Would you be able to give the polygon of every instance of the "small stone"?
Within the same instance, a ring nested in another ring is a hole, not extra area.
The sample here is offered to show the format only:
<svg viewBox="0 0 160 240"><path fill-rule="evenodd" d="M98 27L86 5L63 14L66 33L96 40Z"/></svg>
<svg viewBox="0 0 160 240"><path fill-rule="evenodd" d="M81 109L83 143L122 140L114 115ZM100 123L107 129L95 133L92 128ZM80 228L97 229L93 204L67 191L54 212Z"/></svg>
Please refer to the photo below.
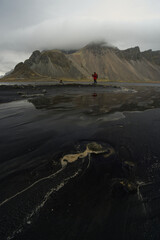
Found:
<svg viewBox="0 0 160 240"><path fill-rule="evenodd" d="M17 92L18 95L25 95L25 93L23 92Z"/></svg>
<svg viewBox="0 0 160 240"><path fill-rule="evenodd" d="M125 161L124 164L129 166L130 167L134 167L135 165L133 162L129 161Z"/></svg>
<svg viewBox="0 0 160 240"><path fill-rule="evenodd" d="M47 91L48 90L44 89L43 88L42 93L47 93Z"/></svg>

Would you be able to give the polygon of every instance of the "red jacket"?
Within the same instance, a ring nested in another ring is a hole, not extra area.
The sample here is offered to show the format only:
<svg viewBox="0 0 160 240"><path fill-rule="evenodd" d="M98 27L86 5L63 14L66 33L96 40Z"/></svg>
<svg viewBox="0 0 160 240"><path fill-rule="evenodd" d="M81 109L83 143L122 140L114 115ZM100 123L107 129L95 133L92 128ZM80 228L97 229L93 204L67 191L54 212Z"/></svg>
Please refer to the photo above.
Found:
<svg viewBox="0 0 160 240"><path fill-rule="evenodd" d="M93 80L97 80L98 76L97 73L93 73L95 74L92 74L92 77L95 79Z"/></svg>

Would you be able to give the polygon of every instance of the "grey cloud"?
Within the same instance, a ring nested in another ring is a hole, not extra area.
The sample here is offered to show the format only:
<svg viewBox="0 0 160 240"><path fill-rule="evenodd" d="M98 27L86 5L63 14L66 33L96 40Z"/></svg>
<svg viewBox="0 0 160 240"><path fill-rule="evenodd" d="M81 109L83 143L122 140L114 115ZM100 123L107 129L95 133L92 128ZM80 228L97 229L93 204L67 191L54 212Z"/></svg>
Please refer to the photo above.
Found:
<svg viewBox="0 0 160 240"><path fill-rule="evenodd" d="M48 5L54 1L48 0L47 0L48 4L46 4L46 1L42 0L15 0L14 1L8 0L1 0L0 3L0 27L2 28L12 30L10 29L15 29L27 26L31 26L46 19L48 15L48 17L52 17L50 16L48 14Z"/></svg>
<svg viewBox="0 0 160 240"><path fill-rule="evenodd" d="M155 7L155 3L159 7L158 0L154 0L154 6L151 10L151 15L145 15L144 11L142 19L127 19L127 12L125 17L115 19L111 16L115 14L113 7L119 0L110 1L112 0L88 0L84 1L68 0L67 1L61 0L13 0L0 0L0 27L1 31L0 46L0 72L8 71L16 65L19 61L23 61L36 49L40 50L57 48L58 49L75 49L80 48L89 43L89 42L102 40L122 49L128 48L138 45L141 50L151 49L156 50L160 49L160 31L159 27L160 23L160 18L156 16L153 16L154 11L157 15L158 11ZM147 8L144 0L142 0L140 7L148 10L151 5L149 4ZM131 0L123 0L124 3L131 2ZM122 13L123 7L120 3L117 7L121 7Z"/></svg>
<svg viewBox="0 0 160 240"><path fill-rule="evenodd" d="M25 59L29 57L30 54L26 52L21 51L21 52L14 51L10 50L3 50L5 51L0 51L0 75L2 75L7 72L14 68L16 64L20 62L25 60Z"/></svg>
<svg viewBox="0 0 160 240"><path fill-rule="evenodd" d="M154 49L159 48L160 50L160 45L159 41L160 31L157 23L157 27L153 22L148 29L143 23L139 25L132 23L127 24L125 23L103 22L97 22L93 19L81 18L72 18L67 20L63 19L53 20L48 20L34 26L23 29L18 29L10 32L4 37L2 37L3 41L0 44L0 49L5 48L14 50L27 51L32 51L36 48L39 48L41 50L45 49L60 48L78 48L83 46L89 42L94 40L99 40L103 39L118 47L128 47L133 44L134 45L139 45L143 50L147 46Z"/></svg>

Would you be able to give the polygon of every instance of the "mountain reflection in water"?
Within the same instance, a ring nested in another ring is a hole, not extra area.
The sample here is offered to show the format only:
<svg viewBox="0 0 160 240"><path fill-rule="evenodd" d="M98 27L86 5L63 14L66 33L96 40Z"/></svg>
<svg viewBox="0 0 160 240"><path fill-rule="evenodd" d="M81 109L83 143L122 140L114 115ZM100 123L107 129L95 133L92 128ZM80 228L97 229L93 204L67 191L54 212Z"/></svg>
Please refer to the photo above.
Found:
<svg viewBox="0 0 160 240"><path fill-rule="evenodd" d="M118 92L98 93L96 97L95 97L90 94L84 94L70 95L62 96L64 95L52 96L46 96L34 98L29 100L37 109L41 109L68 110L76 110L85 111L89 113L101 114L106 113L112 113L118 111L118 112L129 111L143 111L149 109L155 108L156 107L160 107L159 92L156 92L156 95L146 91L147 92L140 93L135 91L131 91L127 92L120 91Z"/></svg>

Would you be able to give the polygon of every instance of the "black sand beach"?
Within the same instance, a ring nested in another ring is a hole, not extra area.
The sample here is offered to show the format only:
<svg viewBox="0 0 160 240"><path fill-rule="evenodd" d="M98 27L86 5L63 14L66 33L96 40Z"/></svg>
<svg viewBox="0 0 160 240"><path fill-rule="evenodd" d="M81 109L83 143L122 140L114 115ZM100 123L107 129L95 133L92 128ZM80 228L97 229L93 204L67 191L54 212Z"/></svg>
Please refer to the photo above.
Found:
<svg viewBox="0 0 160 240"><path fill-rule="evenodd" d="M80 240L101 239L118 240L143 240L160 239L160 141L160 86L128 86L78 85L71 84L62 86L58 85L0 86L0 227L0 240L7 240L11 239L20 240Z"/></svg>

